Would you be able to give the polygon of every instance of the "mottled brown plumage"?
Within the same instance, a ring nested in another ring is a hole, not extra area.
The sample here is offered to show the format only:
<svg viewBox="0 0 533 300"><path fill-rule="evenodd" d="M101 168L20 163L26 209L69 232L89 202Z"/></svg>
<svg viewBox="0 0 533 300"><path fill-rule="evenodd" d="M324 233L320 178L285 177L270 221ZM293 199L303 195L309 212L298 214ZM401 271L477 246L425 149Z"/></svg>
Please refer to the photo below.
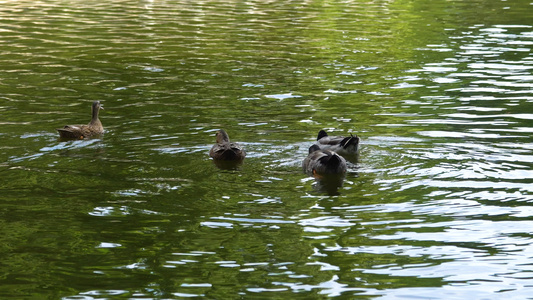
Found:
<svg viewBox="0 0 533 300"><path fill-rule="evenodd" d="M242 147L239 144L231 142L228 135L225 131L221 129L216 134L216 144L212 146L209 155L215 160L230 161L234 161L238 162L244 160L246 153Z"/></svg>
<svg viewBox="0 0 533 300"><path fill-rule="evenodd" d="M103 134L104 130L101 122L98 117L99 110L104 108L99 101L94 101L92 105L92 118L89 124L85 125L66 125L62 128L58 128L57 131L59 132L60 138L75 139L82 139Z"/></svg>

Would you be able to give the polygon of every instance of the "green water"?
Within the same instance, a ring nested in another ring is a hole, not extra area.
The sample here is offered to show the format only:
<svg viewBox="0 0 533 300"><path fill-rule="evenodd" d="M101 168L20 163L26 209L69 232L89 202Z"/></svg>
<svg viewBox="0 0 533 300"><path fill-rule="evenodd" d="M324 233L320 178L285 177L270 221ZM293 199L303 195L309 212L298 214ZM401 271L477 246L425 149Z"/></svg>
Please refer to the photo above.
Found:
<svg viewBox="0 0 533 300"><path fill-rule="evenodd" d="M531 1L157 1L7 1L0 3L0 299L167 299L190 298L223 299L367 299L371 298L464 299L531 298L533 263L533 142L533 74ZM301 163L320 129L339 135L358 134L362 139L359 161L352 162L342 188L325 191L301 171ZM247 149L247 158L238 170L218 170L207 154L220 127ZM99 99L106 109L99 116L107 132L101 139L60 141L54 128L90 121L90 103Z"/></svg>

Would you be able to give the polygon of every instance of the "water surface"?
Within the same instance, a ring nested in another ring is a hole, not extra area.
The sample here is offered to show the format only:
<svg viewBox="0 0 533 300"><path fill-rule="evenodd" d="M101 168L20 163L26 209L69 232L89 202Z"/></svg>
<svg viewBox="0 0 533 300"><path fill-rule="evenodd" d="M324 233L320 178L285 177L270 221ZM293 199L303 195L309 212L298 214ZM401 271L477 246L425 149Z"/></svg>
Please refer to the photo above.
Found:
<svg viewBox="0 0 533 300"><path fill-rule="evenodd" d="M502 299L531 297L533 266L533 171L533 113L533 78L531 1L339 1L118 1L53 1L0 1L0 116L0 209L1 297L8 299L169 299L191 297L216 299L255 298L303 299L342 298ZM323 190L301 171L301 163L320 129L339 135L357 134L363 139L359 159L351 164L343 186L334 192ZM245 147L249 155L238 170L219 170L207 154L220 127ZM68 124L89 122L91 102L98 99L105 105L100 117L107 131L102 139L59 141L55 128Z"/></svg>

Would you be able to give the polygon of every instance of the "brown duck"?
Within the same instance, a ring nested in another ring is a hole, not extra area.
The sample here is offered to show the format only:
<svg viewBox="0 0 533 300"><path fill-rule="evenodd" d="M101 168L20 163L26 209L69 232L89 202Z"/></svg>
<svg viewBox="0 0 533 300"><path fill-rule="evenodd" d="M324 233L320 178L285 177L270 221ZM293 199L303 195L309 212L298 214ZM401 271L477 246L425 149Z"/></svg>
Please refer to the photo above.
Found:
<svg viewBox="0 0 533 300"><path fill-rule="evenodd" d="M241 161L245 158L246 154L244 150L239 144L231 142L228 135L225 131L221 129L216 134L216 144L211 147L209 154L214 160L229 161L233 161L237 162Z"/></svg>
<svg viewBox="0 0 533 300"><path fill-rule="evenodd" d="M58 128L57 131L59 132L60 138L77 139L82 139L94 136L103 134L104 130L101 122L98 117L99 110L103 108L102 104L98 101L94 101L92 105L92 118L89 124L85 125L66 125L62 128Z"/></svg>

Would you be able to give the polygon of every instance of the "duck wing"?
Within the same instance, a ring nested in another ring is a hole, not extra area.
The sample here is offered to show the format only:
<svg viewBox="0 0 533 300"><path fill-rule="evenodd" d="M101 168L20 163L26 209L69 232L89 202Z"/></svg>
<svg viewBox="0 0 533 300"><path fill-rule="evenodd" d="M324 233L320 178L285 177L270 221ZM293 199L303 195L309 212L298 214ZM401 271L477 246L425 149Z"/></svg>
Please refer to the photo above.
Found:
<svg viewBox="0 0 533 300"><path fill-rule="evenodd" d="M55 129L58 131L61 138L83 138L89 136L90 136L88 125L66 125L62 128Z"/></svg>
<svg viewBox="0 0 533 300"><path fill-rule="evenodd" d="M209 154L212 158L220 160L243 160L246 154L244 150L243 150L241 146L235 143L220 143L214 145L211 149Z"/></svg>

